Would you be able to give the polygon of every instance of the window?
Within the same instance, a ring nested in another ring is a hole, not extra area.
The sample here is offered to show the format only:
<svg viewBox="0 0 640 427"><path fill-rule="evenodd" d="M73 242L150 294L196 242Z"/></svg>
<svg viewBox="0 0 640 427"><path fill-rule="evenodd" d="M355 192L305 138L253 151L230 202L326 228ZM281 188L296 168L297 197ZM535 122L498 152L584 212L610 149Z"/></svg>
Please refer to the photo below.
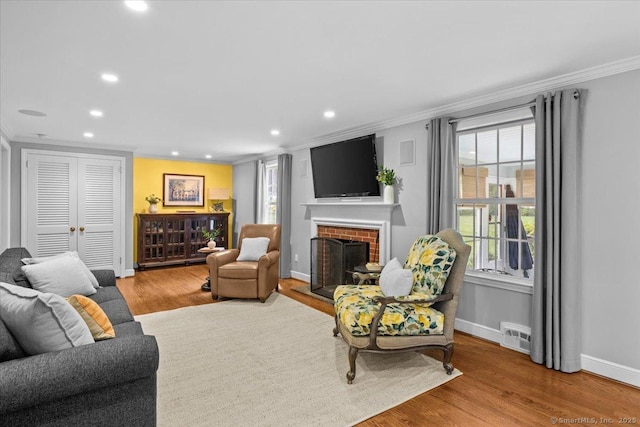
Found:
<svg viewBox="0 0 640 427"><path fill-rule="evenodd" d="M472 249L466 270L527 279L533 279L535 219L535 126L532 118L487 126L470 128L457 132L458 173L458 194L455 200L457 228Z"/></svg>
<svg viewBox="0 0 640 427"><path fill-rule="evenodd" d="M264 195L263 199L264 203L263 208L263 223L274 224L276 223L277 202L277 196L278 182L277 184L278 167L277 160L266 162L265 169L265 176Z"/></svg>

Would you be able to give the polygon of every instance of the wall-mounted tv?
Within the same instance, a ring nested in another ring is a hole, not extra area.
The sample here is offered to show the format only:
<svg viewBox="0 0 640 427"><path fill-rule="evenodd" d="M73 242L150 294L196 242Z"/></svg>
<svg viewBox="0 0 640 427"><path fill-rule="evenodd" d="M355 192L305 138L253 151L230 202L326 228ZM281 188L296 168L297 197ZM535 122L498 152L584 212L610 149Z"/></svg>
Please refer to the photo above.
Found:
<svg viewBox="0 0 640 427"><path fill-rule="evenodd" d="M377 163L375 145L375 134L312 148L310 154L315 198L349 197L380 196L380 185L376 179L377 171Z"/></svg>

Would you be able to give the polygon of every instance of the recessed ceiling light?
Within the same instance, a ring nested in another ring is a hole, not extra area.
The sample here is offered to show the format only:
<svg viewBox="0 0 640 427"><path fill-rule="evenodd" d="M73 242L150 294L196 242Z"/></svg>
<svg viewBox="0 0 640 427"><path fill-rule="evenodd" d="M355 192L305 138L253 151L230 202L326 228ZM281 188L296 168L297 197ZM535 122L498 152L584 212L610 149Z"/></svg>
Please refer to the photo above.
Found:
<svg viewBox="0 0 640 427"><path fill-rule="evenodd" d="M212 157L212 155L208 154L204 156L206 157L204 158L211 159Z"/></svg>
<svg viewBox="0 0 640 427"><path fill-rule="evenodd" d="M102 77L102 79L108 82L118 82L119 79L117 75L108 73L103 73L101 77Z"/></svg>
<svg viewBox="0 0 640 427"><path fill-rule="evenodd" d="M271 135L276 136L278 136L280 133L281 132L277 129L273 129L270 131Z"/></svg>
<svg viewBox="0 0 640 427"><path fill-rule="evenodd" d="M46 115L45 113L38 111L34 110L22 109L17 111L20 113L26 115L37 117L45 117Z"/></svg>
<svg viewBox="0 0 640 427"><path fill-rule="evenodd" d="M90 113L91 116L96 117L101 117L103 116L103 112L99 110L91 110Z"/></svg>
<svg viewBox="0 0 640 427"><path fill-rule="evenodd" d="M180 153L176 151L172 151L171 154L171 155L176 156L180 155L178 154Z"/></svg>
<svg viewBox="0 0 640 427"><path fill-rule="evenodd" d="M143 12L147 10L148 6L146 2L141 0L128 0L124 2L126 6L135 11L139 12Z"/></svg>
<svg viewBox="0 0 640 427"><path fill-rule="evenodd" d="M93 138L94 136L94 134L90 132L86 132L82 135L86 138Z"/></svg>
<svg viewBox="0 0 640 427"><path fill-rule="evenodd" d="M335 112L330 110L324 112L324 117L327 118L334 118L335 116Z"/></svg>

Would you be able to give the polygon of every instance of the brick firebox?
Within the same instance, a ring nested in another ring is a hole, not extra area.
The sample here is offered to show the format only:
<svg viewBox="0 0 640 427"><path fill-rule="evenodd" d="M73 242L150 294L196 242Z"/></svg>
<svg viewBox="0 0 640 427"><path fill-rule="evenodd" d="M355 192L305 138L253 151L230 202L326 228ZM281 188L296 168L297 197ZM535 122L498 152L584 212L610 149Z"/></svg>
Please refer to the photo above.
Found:
<svg viewBox="0 0 640 427"><path fill-rule="evenodd" d="M379 263L379 230L372 229L345 227L318 225L318 229L317 236L356 241L367 242L369 243L369 262Z"/></svg>

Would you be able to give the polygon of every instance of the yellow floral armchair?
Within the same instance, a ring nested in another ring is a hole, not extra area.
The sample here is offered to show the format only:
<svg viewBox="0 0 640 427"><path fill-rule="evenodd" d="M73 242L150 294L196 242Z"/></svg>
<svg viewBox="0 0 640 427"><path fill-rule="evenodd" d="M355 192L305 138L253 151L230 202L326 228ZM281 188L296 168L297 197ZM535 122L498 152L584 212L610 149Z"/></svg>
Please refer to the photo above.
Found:
<svg viewBox="0 0 640 427"><path fill-rule="evenodd" d="M356 359L359 351L386 352L412 351L434 348L443 350L443 367L449 375L454 370L452 365L454 322L465 270L471 248L463 240L460 234L450 228L431 236L420 236L413 245L402 268L411 270L413 283L410 294L405 296L385 296L380 287L375 285L340 285L334 293L335 322L334 337L340 334L349 346L348 354L350 369L346 374L348 383L352 383L356 373Z"/></svg>

